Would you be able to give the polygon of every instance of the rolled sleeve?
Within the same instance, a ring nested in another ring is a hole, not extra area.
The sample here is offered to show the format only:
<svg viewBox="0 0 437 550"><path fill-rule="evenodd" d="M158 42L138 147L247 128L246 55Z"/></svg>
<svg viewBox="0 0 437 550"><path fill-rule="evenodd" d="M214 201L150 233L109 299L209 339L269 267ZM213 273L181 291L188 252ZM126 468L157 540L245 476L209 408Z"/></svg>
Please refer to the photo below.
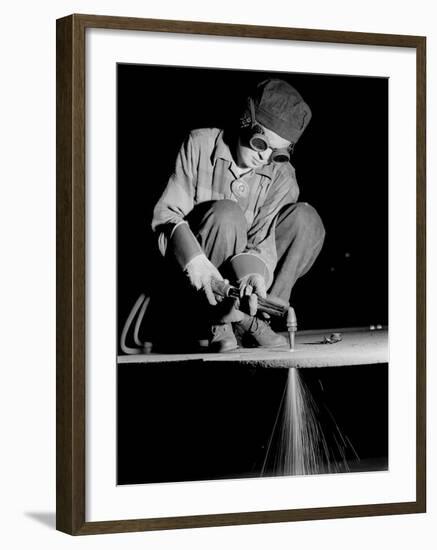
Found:
<svg viewBox="0 0 437 550"><path fill-rule="evenodd" d="M172 229L175 224L179 224L192 209L194 205L194 196L197 173L198 156L199 152L191 133L190 133L182 145L177 156L174 170L161 197L155 206L153 214L152 225L152 230L157 231L162 230L163 226L170 224Z"/></svg>
<svg viewBox="0 0 437 550"><path fill-rule="evenodd" d="M191 132L182 144L177 156L174 170L163 193L155 206L151 225L153 231L158 234L158 245L161 252L164 256L169 240L176 226L182 222L187 214L191 211L194 205L194 198L197 175L197 171L199 151L199 144L193 139L193 135Z"/></svg>

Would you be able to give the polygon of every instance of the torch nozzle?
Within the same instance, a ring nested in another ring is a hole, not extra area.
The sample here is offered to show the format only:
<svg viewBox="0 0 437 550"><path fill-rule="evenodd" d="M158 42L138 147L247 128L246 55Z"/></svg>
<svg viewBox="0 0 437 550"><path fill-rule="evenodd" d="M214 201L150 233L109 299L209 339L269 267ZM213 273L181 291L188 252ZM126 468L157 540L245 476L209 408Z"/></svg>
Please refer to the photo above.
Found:
<svg viewBox="0 0 437 550"><path fill-rule="evenodd" d="M294 351L295 345L295 334L297 330L297 320L294 309L290 305L287 312L287 317L286 321L289 337L289 341L290 351Z"/></svg>

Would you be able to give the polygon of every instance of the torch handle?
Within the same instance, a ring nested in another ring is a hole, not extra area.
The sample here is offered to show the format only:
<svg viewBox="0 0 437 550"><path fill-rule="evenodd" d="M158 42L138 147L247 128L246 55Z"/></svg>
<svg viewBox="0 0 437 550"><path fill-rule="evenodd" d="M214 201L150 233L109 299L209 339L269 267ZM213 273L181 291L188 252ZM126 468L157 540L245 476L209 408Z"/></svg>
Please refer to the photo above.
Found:
<svg viewBox="0 0 437 550"><path fill-rule="evenodd" d="M267 298L258 297L258 310L266 313L272 316L279 317L287 317L289 305L277 298L268 296ZM223 281L214 280L212 286L213 292L221 296L239 299L240 297L238 288Z"/></svg>

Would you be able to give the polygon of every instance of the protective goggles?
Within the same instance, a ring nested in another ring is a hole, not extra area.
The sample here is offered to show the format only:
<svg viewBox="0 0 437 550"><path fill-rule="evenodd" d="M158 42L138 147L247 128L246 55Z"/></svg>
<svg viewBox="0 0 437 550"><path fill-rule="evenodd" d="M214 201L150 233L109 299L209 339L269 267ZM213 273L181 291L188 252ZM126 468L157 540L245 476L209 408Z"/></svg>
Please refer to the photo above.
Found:
<svg viewBox="0 0 437 550"><path fill-rule="evenodd" d="M266 136L263 128L256 123L253 101L249 98L250 113L251 117L250 128L248 127L243 129L242 137L247 145L253 150L259 152L263 152L270 148L272 151L269 161L277 163L282 163L290 161L290 157L294 148L294 143L285 148L276 148L271 147Z"/></svg>

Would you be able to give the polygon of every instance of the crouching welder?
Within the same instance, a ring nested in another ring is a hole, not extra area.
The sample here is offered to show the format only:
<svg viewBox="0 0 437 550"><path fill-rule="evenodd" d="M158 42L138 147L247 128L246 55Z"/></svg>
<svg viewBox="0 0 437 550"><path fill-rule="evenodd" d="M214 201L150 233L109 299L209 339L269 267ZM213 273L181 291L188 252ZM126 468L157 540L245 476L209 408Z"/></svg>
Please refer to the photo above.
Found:
<svg viewBox="0 0 437 550"><path fill-rule="evenodd" d="M205 303L204 309L192 309L190 314L204 317L196 320L204 325L208 323L210 349L214 351L230 351L238 346L235 334L249 341L251 346L276 347L286 344L285 338L273 331L257 309L257 297L265 298L268 290L270 296L288 304L294 282L309 270L321 250L325 234L323 224L315 209L306 203L297 202L299 192L294 169L289 160L296 143L310 121L311 111L298 92L287 82L277 79L269 79L259 83L250 95L237 127L232 130L204 128L191 131L178 153L174 171L154 209L152 228L158 236L159 249L166 259L171 256L170 269L185 273L187 292L195 288ZM225 306L214 292L214 281L228 280L239 288L241 302L247 301L247 313Z"/></svg>

